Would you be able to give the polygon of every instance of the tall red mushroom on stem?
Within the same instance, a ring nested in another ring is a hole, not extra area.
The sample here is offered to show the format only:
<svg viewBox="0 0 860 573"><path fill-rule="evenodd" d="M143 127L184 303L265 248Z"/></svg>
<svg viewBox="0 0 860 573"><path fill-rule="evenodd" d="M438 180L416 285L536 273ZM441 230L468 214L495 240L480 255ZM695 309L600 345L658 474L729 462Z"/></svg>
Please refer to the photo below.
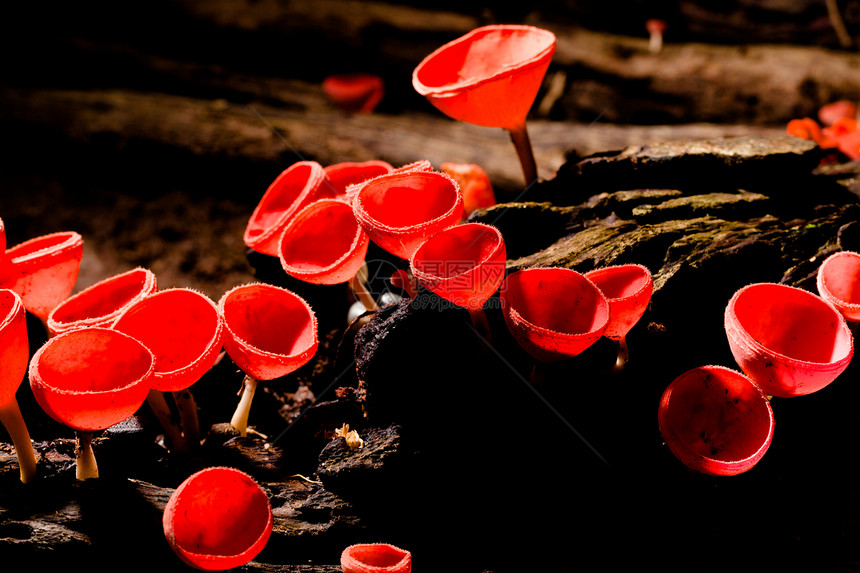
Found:
<svg viewBox="0 0 860 573"><path fill-rule="evenodd" d="M658 18L651 18L647 20L645 25L646 29L649 34L649 51L654 54L658 53L662 50L663 44L663 35L667 27L667 23L665 20Z"/></svg>
<svg viewBox="0 0 860 573"><path fill-rule="evenodd" d="M16 393L27 371L29 351L24 307L20 297L13 291L6 289L0 289L0 366L0 421L9 434L15 448L19 464L20 478L23 483L29 483L35 478L37 470L35 455L29 433L16 398Z"/></svg>
<svg viewBox="0 0 860 573"><path fill-rule="evenodd" d="M317 321L312 309L305 300L289 290L261 283L251 283L235 287L223 295L217 306L224 322L224 346L229 356L245 374L241 398L230 423L243 437L247 435L249 413L258 380L270 380L284 376L296 370L312 358L318 346Z"/></svg>
<svg viewBox="0 0 860 573"><path fill-rule="evenodd" d="M119 331L97 327L88 327L65 332L51 338L34 354L29 367L29 378L32 391L37 402L50 417L74 429L78 440L76 451L76 475L79 480L100 477L91 444L92 434L123 421L136 412L146 399L155 362L152 352L139 341Z"/></svg>
<svg viewBox="0 0 860 573"><path fill-rule="evenodd" d="M538 173L526 125L526 118L534 102L555 50L557 40L553 33L536 27L520 25L492 25L477 28L432 52L413 70L412 86L432 104L448 116L461 121L482 126L502 128L508 131L516 150L527 186L537 181Z"/></svg>

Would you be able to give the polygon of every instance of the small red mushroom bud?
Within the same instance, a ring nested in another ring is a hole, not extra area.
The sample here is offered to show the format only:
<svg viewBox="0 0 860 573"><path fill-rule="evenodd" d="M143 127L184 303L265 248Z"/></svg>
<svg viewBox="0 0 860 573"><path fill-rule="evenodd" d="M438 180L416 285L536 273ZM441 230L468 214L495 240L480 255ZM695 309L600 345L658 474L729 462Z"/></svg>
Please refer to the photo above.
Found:
<svg viewBox="0 0 860 573"><path fill-rule="evenodd" d="M833 125L840 118L858 119L858 107L856 103L848 100L839 100L821 106L818 112L818 117L822 124L826 126Z"/></svg>
<svg viewBox="0 0 860 573"><path fill-rule="evenodd" d="M396 546L384 543L369 543L365 544L358 544L347 547L341 554L341 566L344 573L411 573L411 553Z"/></svg>
<svg viewBox="0 0 860 573"><path fill-rule="evenodd" d="M441 170L449 175L459 184L464 204L464 218L468 218L471 213L477 209L490 207L496 204L496 200L491 182L488 175L479 165L445 162L440 165Z"/></svg>
<svg viewBox="0 0 860 573"><path fill-rule="evenodd" d="M182 561L195 568L207 571L218 571L240 567L255 558L265 546L269 539L273 528L273 513L267 494L253 478L239 470L227 467L210 467L191 475L174 491L165 507L162 520L164 535L171 548Z"/></svg>
<svg viewBox="0 0 860 573"><path fill-rule="evenodd" d="M335 106L347 112L362 113L371 113L383 98L384 94L384 81L380 76L366 73L352 73L330 75L324 79L322 85L324 93Z"/></svg>
<svg viewBox="0 0 860 573"><path fill-rule="evenodd" d="M649 34L649 51L652 53L658 53L662 50L663 42L663 35L667 27L667 23L665 20L657 18L653 18L646 20L646 29Z"/></svg>

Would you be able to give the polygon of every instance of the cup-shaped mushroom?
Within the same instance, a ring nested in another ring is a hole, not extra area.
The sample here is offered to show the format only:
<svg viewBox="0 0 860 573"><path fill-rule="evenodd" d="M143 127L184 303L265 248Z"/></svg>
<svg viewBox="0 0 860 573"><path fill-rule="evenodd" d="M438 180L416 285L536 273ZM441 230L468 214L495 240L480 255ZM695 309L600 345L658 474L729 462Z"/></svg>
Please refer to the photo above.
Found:
<svg viewBox="0 0 860 573"><path fill-rule="evenodd" d="M347 546L341 554L340 564L344 573L411 573L411 552L387 543L364 543Z"/></svg>
<svg viewBox="0 0 860 573"><path fill-rule="evenodd" d="M555 50L557 40L553 33L536 27L521 25L491 25L477 28L432 52L414 69L412 79L413 87L431 103L448 116L458 120L483 126L515 129L523 124L538 92Z"/></svg>
<svg viewBox="0 0 860 573"><path fill-rule="evenodd" d="M215 571L230 569L242 566L256 557L268 542L273 526L273 514L267 494L253 478L245 473L233 468L216 466L207 468L194 473L181 483L168 500L161 518L165 537L175 554L189 565L200 570Z"/></svg>
<svg viewBox="0 0 860 573"><path fill-rule="evenodd" d="M155 359L151 351L139 341L122 332L102 327L88 327L65 332L51 338L34 354L29 366L29 379L34 398L51 418L74 429L88 432L102 430L125 420L135 413L143 404L150 389L149 383L154 371Z"/></svg>
<svg viewBox="0 0 860 573"><path fill-rule="evenodd" d="M372 112L379 103L384 95L384 81L380 76L373 74L355 72L357 73L334 74L326 77L322 83L323 90L329 100L339 108L347 112L366 113Z"/></svg>
<svg viewBox="0 0 860 573"><path fill-rule="evenodd" d="M396 173L403 173L417 171L433 171L432 164L427 160L418 160L393 169L385 174L378 175L374 178ZM368 179L363 181L347 185L345 192L346 199L351 205L355 197L367 182L372 179Z"/></svg>
<svg viewBox="0 0 860 573"><path fill-rule="evenodd" d="M610 305L604 294L589 280L583 275L570 269L553 267L523 269L513 272L504 279L500 289L500 300L504 319L509 330L519 345L541 362L552 362L579 355L601 337L610 320Z"/></svg>
<svg viewBox="0 0 860 573"><path fill-rule="evenodd" d="M860 321L860 253L849 251L839 251L826 258L819 267L817 275L817 289L820 296L835 307L847 321L856 322Z"/></svg>
<svg viewBox="0 0 860 573"><path fill-rule="evenodd" d="M613 340L618 341L624 338L643 315L650 301L653 289L653 280L650 272L645 266L634 264L628 264L605 267L587 272L584 276L593 282L604 294L608 300L610 307L610 320L604 332L604 336Z"/></svg>
<svg viewBox="0 0 860 573"><path fill-rule="evenodd" d="M47 323L48 331L52 336L71 329L96 326L110 326L124 310L157 290L157 281L155 275L148 269L139 267L129 271L113 276L96 283L63 301L49 313Z"/></svg>
<svg viewBox="0 0 860 573"><path fill-rule="evenodd" d="M188 388L198 380L214 365L222 346L223 323L215 303L202 293L186 288L172 288L151 294L129 307L115 320L112 327L137 339L153 352L155 359L155 370L150 384L151 388L163 392L177 392Z"/></svg>
<svg viewBox="0 0 860 573"><path fill-rule="evenodd" d="M379 160L369 160L362 162L345 162L328 165L324 169L327 178L327 182L336 197L342 197L346 195L346 189L352 185L356 185L373 178L392 172L395 168L385 161Z"/></svg>
<svg viewBox="0 0 860 573"><path fill-rule="evenodd" d="M279 242L278 254L282 267L286 273L300 280L316 284L337 284L346 282L354 277L364 262L369 243L369 237L358 223L351 206L341 199L321 199L308 205L292 218L284 230Z"/></svg>
<svg viewBox="0 0 860 573"><path fill-rule="evenodd" d="M703 366L689 370L675 379L664 391L658 409L658 425L664 440L672 453L689 468L710 475L735 475L749 470L762 458L771 443L774 429L774 418L770 402L758 387L745 374L720 366Z"/></svg>
<svg viewBox="0 0 860 573"><path fill-rule="evenodd" d="M375 244L398 257L408 260L421 243L434 234L459 223L463 210L463 201L458 185L449 175L440 172L419 170L387 174L366 182L354 197L353 206L356 219Z"/></svg>
<svg viewBox="0 0 860 573"><path fill-rule="evenodd" d="M411 260L411 269L414 277L427 288L446 300L469 310L481 309L487 300L496 292L504 278L506 266L506 252L504 240L501 233L496 227L479 223L465 223L451 227L432 236L419 246Z"/></svg>
<svg viewBox="0 0 860 573"><path fill-rule="evenodd" d="M799 288L773 283L755 283L742 288L733 295L725 310L725 329L732 354L743 372L753 380L767 395L785 397L809 394L825 387L838 377L848 365L853 354L853 338L847 323L838 311L815 294Z"/></svg>
<svg viewBox="0 0 860 573"><path fill-rule="evenodd" d="M27 366L29 358L28 339L26 325L25 310L20 296L8 289L0 289L0 366L0 406L7 404L16 400L16 393L27 372Z"/></svg>
<svg viewBox="0 0 860 573"><path fill-rule="evenodd" d="M314 161L298 161L285 170L272 182L255 208L244 231L244 243L255 251L277 257L277 245L280 235L292 216L307 204L321 198L334 196L333 192L325 182L326 176L322 165Z"/></svg>
<svg viewBox="0 0 860 573"><path fill-rule="evenodd" d="M252 283L236 287L225 293L217 304L224 323L224 347L231 358L240 369L257 380L269 380L287 375L309 361L316 351L318 344L316 316L306 301L289 290L262 283Z"/></svg>
<svg viewBox="0 0 860 573"><path fill-rule="evenodd" d="M77 232L60 232L37 237L13 246L6 251L6 261L0 277L0 286L13 290L20 295L26 309L45 323L50 312L62 301L69 297L77 280L83 252L83 239Z"/></svg>

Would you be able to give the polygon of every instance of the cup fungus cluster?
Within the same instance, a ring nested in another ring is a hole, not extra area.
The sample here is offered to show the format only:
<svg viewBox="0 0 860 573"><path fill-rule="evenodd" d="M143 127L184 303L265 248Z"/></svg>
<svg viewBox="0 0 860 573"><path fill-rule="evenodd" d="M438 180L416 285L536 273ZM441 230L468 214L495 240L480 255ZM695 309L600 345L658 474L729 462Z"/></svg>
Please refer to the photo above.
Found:
<svg viewBox="0 0 860 573"><path fill-rule="evenodd" d="M808 117L794 119L789 122L786 128L787 134L813 141L822 149L837 154L837 160L860 160L860 127L857 103L845 100L841 100L824 105L819 109L818 120ZM826 160L833 160L832 156Z"/></svg>
<svg viewBox="0 0 860 573"><path fill-rule="evenodd" d="M751 469L762 457L771 443L774 423L771 401L774 397L788 398L811 394L828 386L848 367L853 355L853 336L839 305L846 302L849 315L858 277L852 253L843 252L832 255L819 267L817 280L821 296L800 288L776 283L753 283L740 288L730 299L725 309L724 324L730 350L742 373L716 366L706 366L686 372L673 381L664 391L658 412L660 430L669 449L687 466L703 473L717 475L734 475Z"/></svg>

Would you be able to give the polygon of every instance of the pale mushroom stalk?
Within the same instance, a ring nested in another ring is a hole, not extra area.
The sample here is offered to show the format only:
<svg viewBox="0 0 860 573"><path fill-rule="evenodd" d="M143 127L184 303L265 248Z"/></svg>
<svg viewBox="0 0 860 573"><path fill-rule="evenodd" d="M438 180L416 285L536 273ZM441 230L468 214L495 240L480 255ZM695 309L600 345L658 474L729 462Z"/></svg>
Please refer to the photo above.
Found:
<svg viewBox="0 0 860 573"><path fill-rule="evenodd" d="M92 448L92 432L80 430L76 430L76 435L77 441L75 450L76 464L76 479L81 480L99 478L99 473L98 468Z"/></svg>
<svg viewBox="0 0 860 573"><path fill-rule="evenodd" d="M236 409L231 420L231 426L237 430L242 437L247 436L249 414L258 381L250 375L246 375L243 381L243 386L241 392L241 397Z"/></svg>
<svg viewBox="0 0 860 573"><path fill-rule="evenodd" d="M21 483L29 483L35 478L37 471L35 455L29 433L17 402L13 400L7 404L0 406L0 421L7 430L15 448L19 465Z"/></svg>
<svg viewBox="0 0 860 573"><path fill-rule="evenodd" d="M189 388L181 391L173 392L173 397L180 415L183 434L183 440L185 444L192 447L200 444L200 433L196 402Z"/></svg>
<svg viewBox="0 0 860 573"><path fill-rule="evenodd" d="M618 345L618 349L617 358L613 368L613 373L619 373L624 369L629 360L629 348L625 337L622 337L617 341Z"/></svg>
<svg viewBox="0 0 860 573"><path fill-rule="evenodd" d="M526 187L530 186L537 181L537 169L535 160L526 125L524 124L515 128L508 129L511 140L516 150L522 169L525 181Z"/></svg>
<svg viewBox="0 0 860 573"><path fill-rule="evenodd" d="M378 305L367 288L365 283L357 273L349 282L349 285L358 299L364 306L367 311L374 311L378 310Z"/></svg>
<svg viewBox="0 0 860 573"><path fill-rule="evenodd" d="M162 392L154 389L150 389L146 399L148 404L164 430L168 442L171 448L176 451L182 451L187 450L187 445L186 441L183 437L181 429L175 422L172 413Z"/></svg>

